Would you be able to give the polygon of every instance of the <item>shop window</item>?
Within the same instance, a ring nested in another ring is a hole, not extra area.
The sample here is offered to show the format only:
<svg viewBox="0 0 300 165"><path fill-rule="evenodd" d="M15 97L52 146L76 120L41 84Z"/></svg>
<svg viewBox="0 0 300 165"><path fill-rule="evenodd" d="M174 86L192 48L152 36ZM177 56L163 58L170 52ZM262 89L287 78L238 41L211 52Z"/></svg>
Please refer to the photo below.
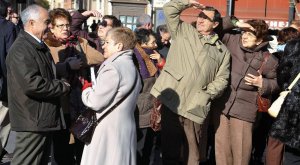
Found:
<svg viewBox="0 0 300 165"><path fill-rule="evenodd" d="M124 26L130 28L132 30L134 30L136 28L137 18L138 18L137 16L121 15L120 14L119 18L123 25Z"/></svg>

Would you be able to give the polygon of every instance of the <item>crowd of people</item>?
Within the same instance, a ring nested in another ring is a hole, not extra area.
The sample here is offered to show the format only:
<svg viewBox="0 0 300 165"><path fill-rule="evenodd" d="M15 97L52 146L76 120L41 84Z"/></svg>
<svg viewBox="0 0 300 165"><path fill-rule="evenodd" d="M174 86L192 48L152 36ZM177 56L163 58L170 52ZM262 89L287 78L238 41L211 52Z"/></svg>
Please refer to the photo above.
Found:
<svg viewBox="0 0 300 165"><path fill-rule="evenodd" d="M282 105L278 117L273 118L266 112L258 111L258 97L268 98L271 102L275 100L281 91L285 90L297 76L300 70L300 21L293 21L290 26L279 30L271 30L264 20L254 19L243 22L233 16L222 17L218 10L194 0L172 0L164 5L163 9L166 19L166 24L157 26L154 31L151 17L145 13L137 18L137 28L133 30L123 26L120 20L112 15L103 15L98 11L70 11L60 8L56 8L49 11L36 4L30 5L19 14L15 12L7 2L0 0L0 99L0 152L2 156L6 153L5 148L11 130L17 132L14 141L15 146L11 165L28 164L36 164L73 165L147 165L153 163L153 150L158 147L163 165L197 165L206 164L229 165L281 165L300 164L300 81L297 81ZM96 117L102 119L95 128L91 141L87 143L82 142L69 131L78 117L86 110L96 111ZM187 23L180 20L180 13L188 7L202 9L194 23ZM90 18L94 19L90 32L82 28L84 23Z"/></svg>

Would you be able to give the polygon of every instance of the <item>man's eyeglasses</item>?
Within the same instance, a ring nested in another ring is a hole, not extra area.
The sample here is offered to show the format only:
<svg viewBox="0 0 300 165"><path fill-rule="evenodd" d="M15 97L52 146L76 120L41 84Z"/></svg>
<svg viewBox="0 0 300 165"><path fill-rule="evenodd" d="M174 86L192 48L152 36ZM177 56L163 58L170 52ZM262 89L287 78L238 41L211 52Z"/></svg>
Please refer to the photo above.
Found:
<svg viewBox="0 0 300 165"><path fill-rule="evenodd" d="M197 16L199 17L210 21L211 22L215 22L203 12L202 12Z"/></svg>
<svg viewBox="0 0 300 165"><path fill-rule="evenodd" d="M60 25L55 25L56 27L62 30L63 29L65 28L63 27L70 28L70 24L62 24Z"/></svg>
<svg viewBox="0 0 300 165"><path fill-rule="evenodd" d="M11 17L14 18L19 19L21 17Z"/></svg>

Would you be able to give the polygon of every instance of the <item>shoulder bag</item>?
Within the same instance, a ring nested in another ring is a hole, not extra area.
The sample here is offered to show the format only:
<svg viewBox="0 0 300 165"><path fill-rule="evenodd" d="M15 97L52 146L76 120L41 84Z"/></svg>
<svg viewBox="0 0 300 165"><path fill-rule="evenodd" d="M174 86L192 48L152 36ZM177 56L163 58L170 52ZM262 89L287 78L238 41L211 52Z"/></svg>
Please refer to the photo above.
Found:
<svg viewBox="0 0 300 165"><path fill-rule="evenodd" d="M279 97L273 102L271 106L268 110L268 112L271 116L275 118L277 117L282 105L285 100L286 96L291 92L291 90L296 83L299 79L300 77L300 73L298 73L297 77L296 77L286 90L281 92Z"/></svg>
<svg viewBox="0 0 300 165"><path fill-rule="evenodd" d="M108 110L98 119L97 119L96 115L96 111L92 110L88 108L79 115L79 116L71 127L70 131L74 136L75 137L86 144L88 144L91 142L96 126L109 114L127 98L134 89L136 83L138 78L138 74L135 79L135 81L132 87L126 95L121 99L113 106Z"/></svg>

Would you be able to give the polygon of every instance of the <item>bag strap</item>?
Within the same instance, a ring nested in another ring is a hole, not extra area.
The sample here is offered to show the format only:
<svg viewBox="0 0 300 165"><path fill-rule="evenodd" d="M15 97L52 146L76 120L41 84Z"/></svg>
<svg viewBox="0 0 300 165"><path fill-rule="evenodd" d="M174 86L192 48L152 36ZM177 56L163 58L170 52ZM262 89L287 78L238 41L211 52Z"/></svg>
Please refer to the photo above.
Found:
<svg viewBox="0 0 300 165"><path fill-rule="evenodd" d="M297 76L293 81L290 85L289 84L288 90L291 90L296 83L299 79L300 78L300 74L299 72Z"/></svg>
<svg viewBox="0 0 300 165"><path fill-rule="evenodd" d="M259 69L259 73L262 74L262 71L270 56L270 53L266 52L263 52L262 55L264 59L264 60L261 65Z"/></svg>
<svg viewBox="0 0 300 165"><path fill-rule="evenodd" d="M135 87L135 85L138 79L139 74L138 73L136 69L137 76L136 74L136 76L135 81L133 85L127 94L121 99L113 106L108 110L98 119L97 118L97 123L99 123L109 114L118 106L128 97Z"/></svg>

